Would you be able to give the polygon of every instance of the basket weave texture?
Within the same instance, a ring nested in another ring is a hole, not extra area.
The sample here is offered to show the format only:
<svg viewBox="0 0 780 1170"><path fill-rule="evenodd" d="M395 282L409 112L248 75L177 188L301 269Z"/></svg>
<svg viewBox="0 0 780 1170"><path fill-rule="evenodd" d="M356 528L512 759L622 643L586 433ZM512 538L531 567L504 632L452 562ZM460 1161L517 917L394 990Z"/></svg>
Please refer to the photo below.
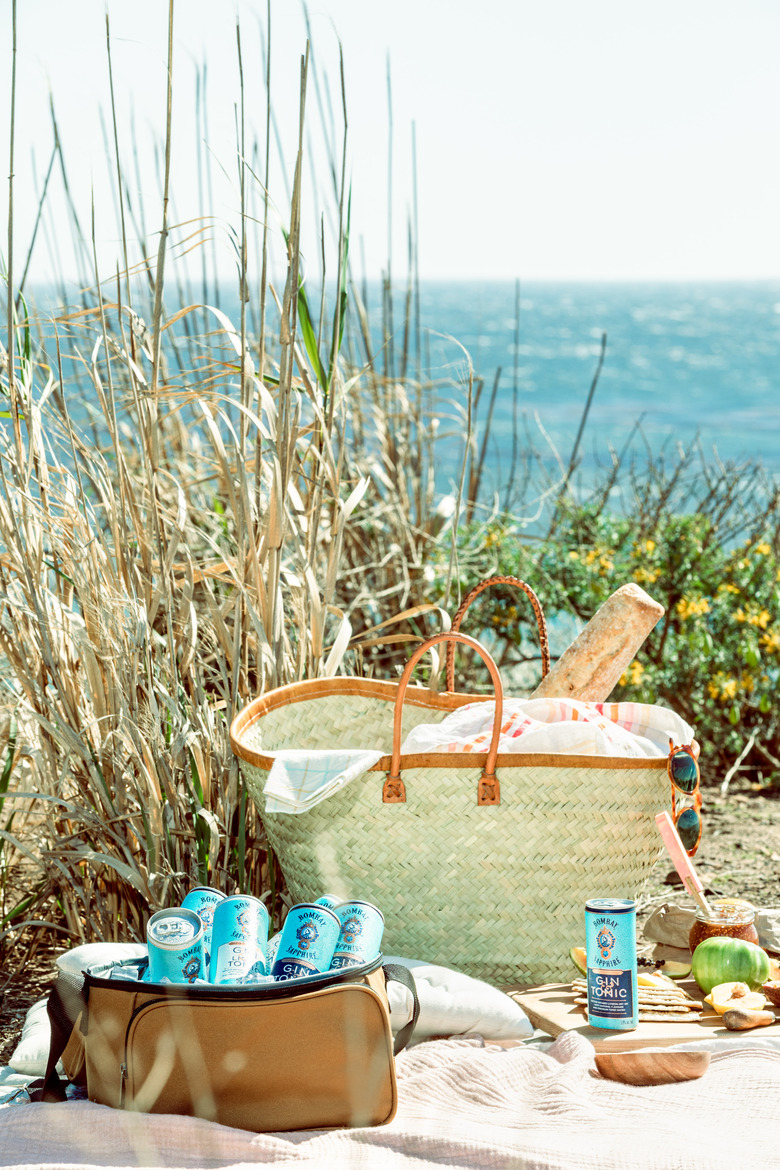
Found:
<svg viewBox="0 0 780 1170"><path fill-rule="evenodd" d="M294 900L311 901L325 893L365 899L380 907L386 919L382 950L449 966L496 984L541 984L569 972L568 950L584 940L584 902L593 897L638 897L660 850L654 815L668 805L669 789L665 759L633 759L580 756L501 754L495 760L501 795L498 805L478 806L476 797L484 756L457 753L400 756L406 803L382 803L382 787L390 765L394 706L400 684L358 679L319 679L280 688L252 702L234 721L230 734L249 791L256 803ZM263 788L273 761L265 754L286 748L348 748L379 747L388 753L376 766L309 811L299 815L264 813ZM403 699L403 732L422 722L436 723L456 707L480 698L409 687Z"/></svg>

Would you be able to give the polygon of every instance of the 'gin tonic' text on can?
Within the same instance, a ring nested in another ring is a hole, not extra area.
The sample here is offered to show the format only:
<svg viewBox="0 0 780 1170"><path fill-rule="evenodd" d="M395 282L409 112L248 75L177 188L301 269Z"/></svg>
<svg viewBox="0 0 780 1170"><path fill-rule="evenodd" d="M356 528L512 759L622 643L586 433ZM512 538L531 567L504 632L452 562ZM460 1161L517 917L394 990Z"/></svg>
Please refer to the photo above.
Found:
<svg viewBox="0 0 780 1170"><path fill-rule="evenodd" d="M374 959L378 956L384 928L384 919L382 913L372 904L362 901L352 901L339 904L334 910L341 924L340 932L331 964L331 968L339 968L357 966Z"/></svg>
<svg viewBox="0 0 780 1170"><path fill-rule="evenodd" d="M285 920L272 970L275 980L286 980L324 972L329 969L341 928L341 924L336 914L326 907L314 904L299 904L291 908Z"/></svg>
<svg viewBox="0 0 780 1170"><path fill-rule="evenodd" d="M206 961L208 965L211 949L212 927L214 909L218 902L224 900L225 896L222 892L213 888L204 886L198 886L189 891L182 902L182 907L194 911L201 919L204 925L204 946L206 954Z"/></svg>
<svg viewBox="0 0 780 1170"><path fill-rule="evenodd" d="M236 895L224 899L217 904L213 913L211 962L209 972L210 982L217 984L227 984L240 982L250 969L262 965L262 973L266 972L266 952L269 922L269 916L265 906L260 900L250 895Z"/></svg>
<svg viewBox="0 0 780 1170"><path fill-rule="evenodd" d="M182 908L172 908L159 911L152 915L147 924L147 938L149 962L149 982L158 982L166 978L175 983L194 983L196 979L205 979L204 925L195 911Z"/></svg>
<svg viewBox="0 0 780 1170"><path fill-rule="evenodd" d="M636 1029L638 1022L637 993L636 902L624 899L594 899L588 901L585 908L588 1022L591 1026L612 1029Z"/></svg>

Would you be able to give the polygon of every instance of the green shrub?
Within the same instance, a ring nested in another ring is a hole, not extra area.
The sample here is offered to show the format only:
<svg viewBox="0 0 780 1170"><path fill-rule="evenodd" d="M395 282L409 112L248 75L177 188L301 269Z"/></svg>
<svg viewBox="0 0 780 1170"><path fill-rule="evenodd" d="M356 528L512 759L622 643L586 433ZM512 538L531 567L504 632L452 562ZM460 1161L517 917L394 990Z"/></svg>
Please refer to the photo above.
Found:
<svg viewBox="0 0 780 1170"><path fill-rule="evenodd" d="M777 535L769 518L764 529L735 544L726 542L716 516L661 512L652 525L642 524L636 514L621 516L607 513L594 506L567 505L561 512L552 537L530 540L512 519L501 517L460 531L462 591L490 574L517 575L534 587L552 624L554 653L557 627L568 613L582 626L613 591L626 582L636 582L665 607L665 614L627 669L613 695L614 699L669 705L692 724L701 744L705 780L719 780L745 750L740 770L756 784L780 783L778 708L775 698L780 664L780 562ZM531 607L513 587L498 586L477 598L464 629L487 636L505 672L518 663L533 664L539 677L537 640ZM442 571L434 565L432 588L437 593Z"/></svg>

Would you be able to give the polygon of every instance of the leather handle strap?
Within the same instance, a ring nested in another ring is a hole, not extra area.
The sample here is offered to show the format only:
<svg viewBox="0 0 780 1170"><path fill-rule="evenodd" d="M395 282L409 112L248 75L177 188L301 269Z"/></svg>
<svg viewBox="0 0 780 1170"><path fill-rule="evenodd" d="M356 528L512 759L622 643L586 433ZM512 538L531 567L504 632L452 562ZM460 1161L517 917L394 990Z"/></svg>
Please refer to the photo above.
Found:
<svg viewBox="0 0 780 1170"><path fill-rule="evenodd" d="M459 630L463 616L474 600L488 587L499 584L513 585L525 592L533 608L536 619L542 660L542 677L546 676L550 669L550 655L546 620L539 600L533 589L528 584L517 577L497 575L484 580L471 589L463 600L452 622L451 632L455 633ZM449 692L454 691L454 644L449 644L446 653L446 688Z"/></svg>
<svg viewBox="0 0 780 1170"><path fill-rule="evenodd" d="M401 740L404 699L411 675L419 659L434 646L445 641L449 643L458 642L471 647L478 653L488 667L495 691L495 710L492 734L484 769L478 788L478 804L500 804L500 790L495 768L503 711L503 690L497 666L488 651L472 637L452 631L435 634L421 644L414 652L408 661L400 680L395 705L391 767L383 785L383 803L404 803L406 798L405 791L400 772Z"/></svg>

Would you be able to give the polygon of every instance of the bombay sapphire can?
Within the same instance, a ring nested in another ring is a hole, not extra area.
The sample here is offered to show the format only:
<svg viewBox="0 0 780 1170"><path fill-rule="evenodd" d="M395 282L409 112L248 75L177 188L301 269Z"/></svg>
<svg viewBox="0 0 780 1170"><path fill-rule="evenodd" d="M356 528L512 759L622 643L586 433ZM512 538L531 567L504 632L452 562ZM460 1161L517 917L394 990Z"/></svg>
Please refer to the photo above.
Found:
<svg viewBox="0 0 780 1170"><path fill-rule="evenodd" d="M279 944L281 937L281 930L268 940L267 951L267 968L269 972L272 970Z"/></svg>
<svg viewBox="0 0 780 1170"><path fill-rule="evenodd" d="M260 900L250 895L235 895L218 902L213 913L211 962L209 972L210 982L217 984L239 983L254 966L257 970L262 965L262 973L266 973L266 951L269 921L269 916L265 906Z"/></svg>
<svg viewBox="0 0 780 1170"><path fill-rule="evenodd" d="M632 1029L638 1026L636 930L636 902L624 899L595 899L587 901L585 909L588 1021L591 1026L612 1029Z"/></svg>
<svg viewBox="0 0 780 1170"><path fill-rule="evenodd" d="M336 914L326 907L314 904L300 904L291 908L285 920L272 969L275 980L286 980L324 972L329 969L342 924Z"/></svg>
<svg viewBox="0 0 780 1170"><path fill-rule="evenodd" d="M332 894L325 894L316 900L315 901L314 905L322 905L329 909L333 909L344 900Z"/></svg>
<svg viewBox="0 0 780 1170"><path fill-rule="evenodd" d="M331 968L339 968L357 966L374 959L379 955L384 926L383 914L372 904L362 901L352 901L338 904L334 910L341 924L340 932L331 964Z"/></svg>
<svg viewBox="0 0 780 1170"><path fill-rule="evenodd" d="M152 915L147 924L147 937L149 964L149 982L158 982L166 978L175 983L194 983L196 979L205 978L204 925L195 911L183 908L172 908L159 911Z"/></svg>
<svg viewBox="0 0 780 1170"><path fill-rule="evenodd" d="M194 911L201 919L204 925L204 944L207 966L210 960L213 915L216 905L226 897L222 892L213 888L204 886L198 886L189 891L182 902L182 907Z"/></svg>

